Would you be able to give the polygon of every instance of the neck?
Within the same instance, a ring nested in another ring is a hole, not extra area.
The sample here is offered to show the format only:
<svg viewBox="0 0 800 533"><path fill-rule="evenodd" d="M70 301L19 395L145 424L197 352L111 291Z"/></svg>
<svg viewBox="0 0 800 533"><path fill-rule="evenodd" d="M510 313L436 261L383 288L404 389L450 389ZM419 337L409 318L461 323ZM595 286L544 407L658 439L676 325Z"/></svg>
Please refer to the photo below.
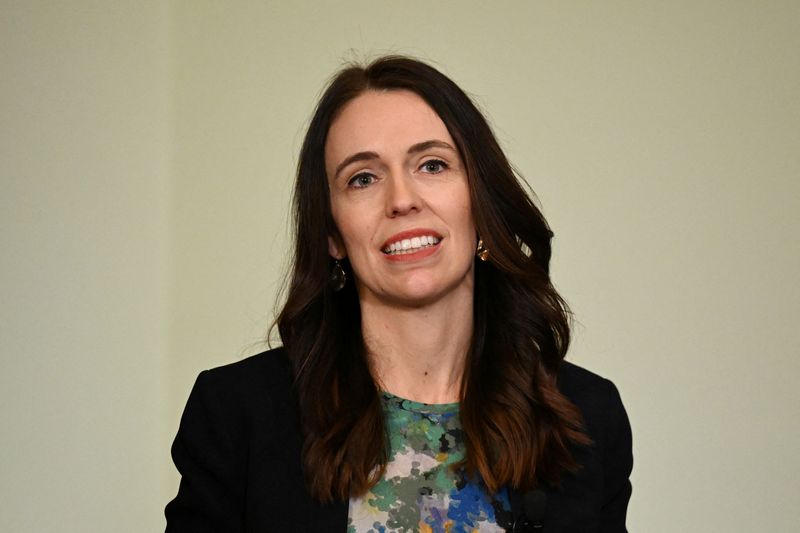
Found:
<svg viewBox="0 0 800 533"><path fill-rule="evenodd" d="M424 403L449 403L459 401L461 384L473 330L473 301L472 286L456 291L426 306L412 308L392 305L366 298L361 298L362 316L362 332L374 377L382 389L402 398Z"/></svg>

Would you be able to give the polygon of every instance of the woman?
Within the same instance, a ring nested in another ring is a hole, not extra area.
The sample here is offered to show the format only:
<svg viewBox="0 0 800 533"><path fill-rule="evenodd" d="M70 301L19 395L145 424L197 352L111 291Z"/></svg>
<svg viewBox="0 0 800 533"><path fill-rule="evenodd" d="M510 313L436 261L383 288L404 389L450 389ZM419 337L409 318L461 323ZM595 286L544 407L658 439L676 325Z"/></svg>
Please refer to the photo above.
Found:
<svg viewBox="0 0 800 533"><path fill-rule="evenodd" d="M483 116L459 87L432 67L407 57L383 57L364 67L347 67L334 78L318 104L301 151L294 202L296 225L294 264L286 302L277 322L284 347L200 374L190 397L171 453L182 477L178 495L166 508L168 531L576 531L624 531L632 464L630 426L614 384L564 360L569 338L568 309L551 284L548 272L551 230L517 180Z"/></svg>

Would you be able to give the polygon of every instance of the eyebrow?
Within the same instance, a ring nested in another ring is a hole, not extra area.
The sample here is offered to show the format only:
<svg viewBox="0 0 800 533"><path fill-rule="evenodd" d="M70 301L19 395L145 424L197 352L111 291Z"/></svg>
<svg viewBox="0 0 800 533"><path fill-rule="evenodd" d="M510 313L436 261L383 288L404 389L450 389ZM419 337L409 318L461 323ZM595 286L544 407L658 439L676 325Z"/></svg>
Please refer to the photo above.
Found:
<svg viewBox="0 0 800 533"><path fill-rule="evenodd" d="M334 176L338 176L342 169L355 162L377 159L380 157L378 153L371 151L363 151L351 155L346 158L336 167ZM407 154L414 154L432 148L444 148L455 152L455 149L447 142L439 140L427 140L413 145L408 149Z"/></svg>
<svg viewBox="0 0 800 533"><path fill-rule="evenodd" d="M411 154L426 150L430 148L442 148L451 150L452 151L456 151L449 143L439 140L428 140L413 145L409 148L407 153Z"/></svg>
<svg viewBox="0 0 800 533"><path fill-rule="evenodd" d="M363 152L359 152L351 155L346 158L336 167L334 175L337 178L342 169L351 164L358 161L363 161L367 160L378 159L379 155L375 152L369 151L365 151Z"/></svg>

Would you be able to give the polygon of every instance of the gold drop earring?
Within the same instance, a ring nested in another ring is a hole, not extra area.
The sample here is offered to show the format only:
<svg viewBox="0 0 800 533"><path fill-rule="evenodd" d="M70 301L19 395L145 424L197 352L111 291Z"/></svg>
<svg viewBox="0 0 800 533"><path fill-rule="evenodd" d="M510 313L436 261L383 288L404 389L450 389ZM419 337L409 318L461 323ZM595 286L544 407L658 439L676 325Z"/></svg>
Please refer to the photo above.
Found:
<svg viewBox="0 0 800 533"><path fill-rule="evenodd" d="M477 247L476 254L481 261L487 261L490 255L489 251L485 246L482 238L479 238Z"/></svg>

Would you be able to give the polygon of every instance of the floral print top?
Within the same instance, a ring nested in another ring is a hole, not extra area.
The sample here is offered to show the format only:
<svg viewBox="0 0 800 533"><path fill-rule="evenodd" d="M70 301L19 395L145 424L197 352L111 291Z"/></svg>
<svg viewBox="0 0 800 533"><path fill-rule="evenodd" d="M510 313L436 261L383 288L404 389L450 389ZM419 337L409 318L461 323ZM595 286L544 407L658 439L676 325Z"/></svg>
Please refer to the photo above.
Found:
<svg viewBox="0 0 800 533"><path fill-rule="evenodd" d="M488 494L481 479L469 479L464 472L451 467L463 458L465 449L463 434L459 418L459 404L425 404L403 399L385 392L382 396L385 421L389 441L388 462L385 474L371 490L359 498L351 498L349 505L348 533L442 533L503 532L511 517L509 500L505 489L494 495Z"/></svg>

